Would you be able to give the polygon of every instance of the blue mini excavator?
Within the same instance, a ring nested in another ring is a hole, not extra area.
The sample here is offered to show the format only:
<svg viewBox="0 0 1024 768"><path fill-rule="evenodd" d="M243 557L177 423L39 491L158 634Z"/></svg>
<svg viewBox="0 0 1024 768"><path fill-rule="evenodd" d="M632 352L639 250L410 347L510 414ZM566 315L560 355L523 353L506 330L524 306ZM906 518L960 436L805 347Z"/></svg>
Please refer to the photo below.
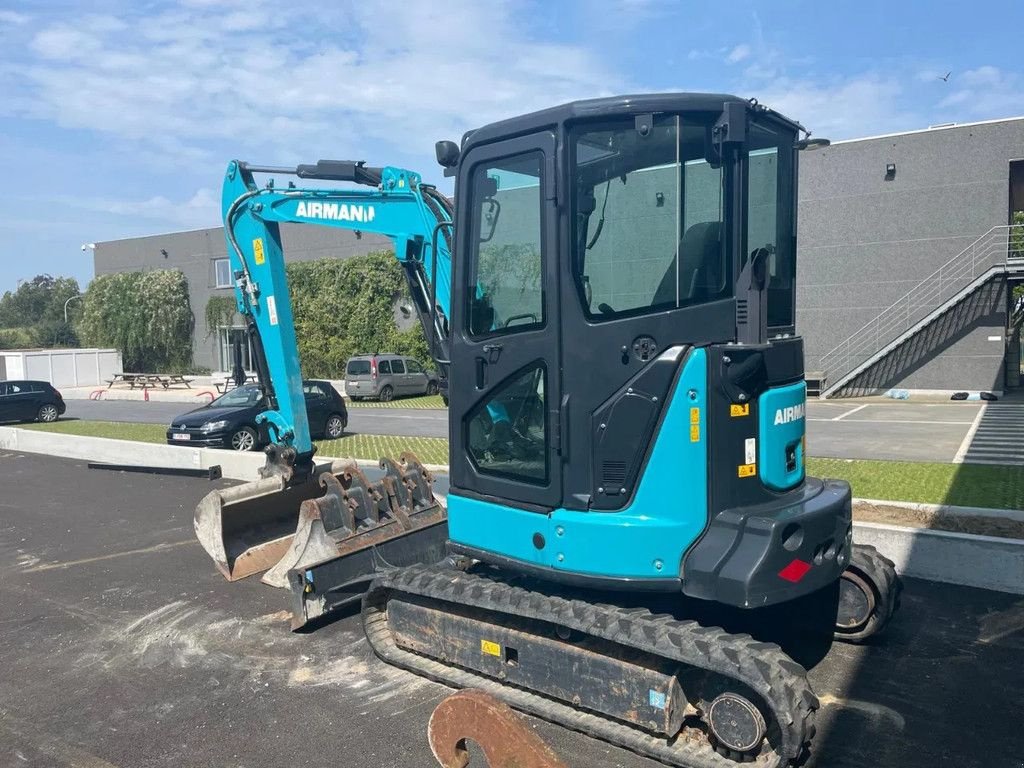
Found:
<svg viewBox="0 0 1024 768"><path fill-rule="evenodd" d="M894 616L901 586L891 562L852 540L850 486L805 476L805 389L802 340L794 332L798 152L820 146L799 124L751 100L712 94L666 94L606 98L572 103L488 125L437 147L438 161L455 180L456 207L425 205L436 194L411 172L335 162L289 170L294 175L359 182L373 189L341 193L257 188L249 174L263 169L232 163L225 186L225 221L241 310L264 351L262 378L275 405L266 418L275 437L264 478L197 513L197 524L228 550L222 564L253 555L264 567L287 549L281 579L290 587L295 627L362 597L362 619L370 643L383 660L455 687L479 687L525 711L677 766L721 768L747 762L766 767L800 762L811 745L817 702L803 669L776 646L700 623L686 614L687 603L724 605L743 611L815 600L828 632L855 643L877 634ZM450 400L450 486L446 508L433 496L430 474L411 456L382 464L382 479L372 481L346 467L315 468L297 386L300 379L275 222L301 220L300 203L308 219L392 234L438 363L446 370ZM676 615L656 615L641 606L645 595L677 596ZM392 202L423 213L414 229L385 219ZM222 535L229 516L236 535Z"/></svg>

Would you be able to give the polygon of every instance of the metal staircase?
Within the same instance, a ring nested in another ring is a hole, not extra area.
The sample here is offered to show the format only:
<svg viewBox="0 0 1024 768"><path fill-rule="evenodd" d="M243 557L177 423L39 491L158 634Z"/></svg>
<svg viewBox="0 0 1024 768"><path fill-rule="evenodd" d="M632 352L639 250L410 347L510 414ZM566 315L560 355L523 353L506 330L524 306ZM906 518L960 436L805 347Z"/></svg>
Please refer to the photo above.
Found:
<svg viewBox="0 0 1024 768"><path fill-rule="evenodd" d="M819 397L826 398L839 391L858 375L870 368L918 332L996 276L1006 274L1024 274L1024 225L1005 225L992 228L940 267L932 274L821 358L819 368L826 373L827 384Z"/></svg>

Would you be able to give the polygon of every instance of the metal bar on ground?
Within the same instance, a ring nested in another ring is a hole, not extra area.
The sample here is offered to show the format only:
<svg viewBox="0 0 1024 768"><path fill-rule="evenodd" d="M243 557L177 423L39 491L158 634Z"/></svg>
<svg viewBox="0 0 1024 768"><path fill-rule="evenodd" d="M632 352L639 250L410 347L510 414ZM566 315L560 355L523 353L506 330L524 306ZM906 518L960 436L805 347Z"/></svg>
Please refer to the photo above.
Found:
<svg viewBox="0 0 1024 768"><path fill-rule="evenodd" d="M89 469L100 469L116 471L130 472L204 478L211 480L222 479L221 465L214 465L206 469L194 468L167 467L89 462L87 465Z"/></svg>

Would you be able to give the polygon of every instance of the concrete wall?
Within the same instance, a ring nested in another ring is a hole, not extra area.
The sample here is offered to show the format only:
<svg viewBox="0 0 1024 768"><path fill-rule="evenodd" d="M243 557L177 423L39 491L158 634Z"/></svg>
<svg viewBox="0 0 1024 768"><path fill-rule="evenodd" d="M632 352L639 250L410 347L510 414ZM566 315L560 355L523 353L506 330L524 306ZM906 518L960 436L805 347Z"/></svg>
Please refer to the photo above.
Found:
<svg viewBox="0 0 1024 768"><path fill-rule="evenodd" d="M1010 160L1024 157L1024 120L1018 119L844 142L801 155L798 256L797 330L805 338L808 370L817 370L820 356L836 346L994 226L1008 224ZM992 296L982 319L975 315L977 309L953 315L966 323L962 327L940 331L946 341L924 344L924 356L915 355L907 370L889 368L883 378L893 386L926 389L1001 389L1002 343L988 341L988 336L1005 334L1005 303ZM886 163L896 163L895 177L886 179Z"/></svg>
<svg viewBox="0 0 1024 768"><path fill-rule="evenodd" d="M220 362L216 329L207 329L205 321L206 306L211 296L234 296L231 288L216 288L215 261L227 256L223 228L212 228L97 243L94 254L95 274L99 275L127 271L154 269L177 269L182 271L188 280L191 306L195 319L195 329L193 337L193 361L195 365L219 370ZM346 258L375 251L393 249L390 239L375 234L363 234L359 238L352 232L321 227L284 224L280 230L287 261L308 261L326 258Z"/></svg>
<svg viewBox="0 0 1024 768"><path fill-rule="evenodd" d="M23 379L48 381L56 387L75 387L99 385L114 374L123 371L120 351L111 349L48 349L44 350L16 350L0 352L4 364L0 368L0 379L16 380Z"/></svg>

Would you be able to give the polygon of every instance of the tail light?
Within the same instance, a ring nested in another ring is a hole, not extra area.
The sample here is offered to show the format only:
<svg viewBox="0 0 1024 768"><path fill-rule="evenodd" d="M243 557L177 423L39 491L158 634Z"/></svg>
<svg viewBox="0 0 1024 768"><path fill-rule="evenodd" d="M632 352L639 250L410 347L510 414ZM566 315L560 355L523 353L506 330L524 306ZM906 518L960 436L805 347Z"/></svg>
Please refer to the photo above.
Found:
<svg viewBox="0 0 1024 768"><path fill-rule="evenodd" d="M377 367L376 359L371 357L371 378L376 379L378 374Z"/></svg>

